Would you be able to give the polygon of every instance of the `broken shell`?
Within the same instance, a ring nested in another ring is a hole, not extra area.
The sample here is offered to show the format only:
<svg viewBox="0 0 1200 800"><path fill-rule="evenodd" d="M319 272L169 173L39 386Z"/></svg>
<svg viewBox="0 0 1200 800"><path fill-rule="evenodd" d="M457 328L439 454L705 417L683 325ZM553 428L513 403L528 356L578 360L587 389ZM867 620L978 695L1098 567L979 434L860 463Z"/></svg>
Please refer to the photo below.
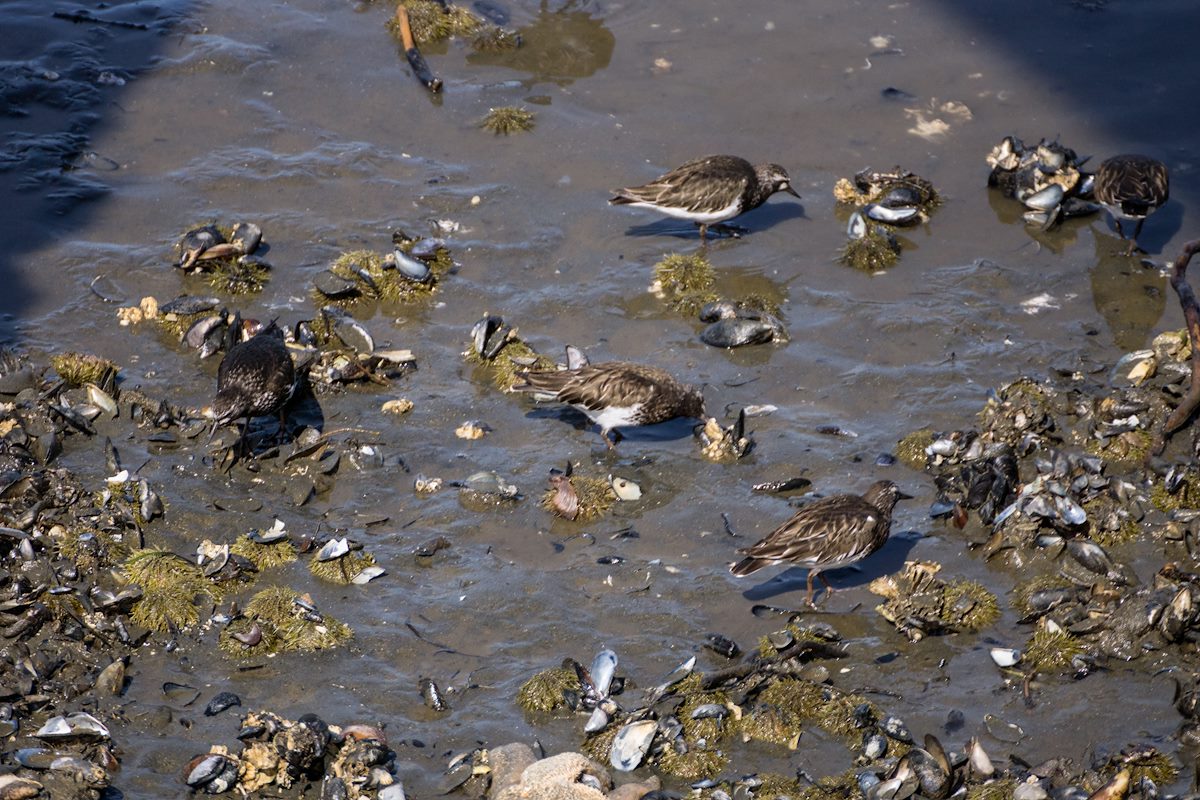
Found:
<svg viewBox="0 0 1200 800"><path fill-rule="evenodd" d="M330 561L342 557L349 553L350 549L347 537L330 539L317 553L317 557L318 561Z"/></svg>
<svg viewBox="0 0 1200 800"><path fill-rule="evenodd" d="M610 764L619 771L626 772L631 771L639 765L648 751L657 731L657 721L650 719L630 723L624 726L613 740L610 752Z"/></svg>
<svg viewBox="0 0 1200 800"><path fill-rule="evenodd" d="M617 476L610 475L609 478L611 487L619 500L626 501L632 501L640 499L642 493L639 485L630 480Z"/></svg>
<svg viewBox="0 0 1200 800"><path fill-rule="evenodd" d="M77 712L66 716L56 716L48 720L34 735L38 738L54 740L59 739L78 738L105 739L109 738L109 731L99 720L85 712Z"/></svg>
<svg viewBox="0 0 1200 800"><path fill-rule="evenodd" d="M992 647L989 652L994 663L1003 668L1011 667L1020 662L1022 655L1020 650L1010 648Z"/></svg>
<svg viewBox="0 0 1200 800"><path fill-rule="evenodd" d="M313 281L315 288L323 295L330 298L342 298L352 296L360 293L357 282L327 270L318 274Z"/></svg>
<svg viewBox="0 0 1200 800"><path fill-rule="evenodd" d="M262 229L254 223L240 222L235 224L231 232L230 242L234 245L242 255L248 255L254 253L260 245L262 237Z"/></svg>

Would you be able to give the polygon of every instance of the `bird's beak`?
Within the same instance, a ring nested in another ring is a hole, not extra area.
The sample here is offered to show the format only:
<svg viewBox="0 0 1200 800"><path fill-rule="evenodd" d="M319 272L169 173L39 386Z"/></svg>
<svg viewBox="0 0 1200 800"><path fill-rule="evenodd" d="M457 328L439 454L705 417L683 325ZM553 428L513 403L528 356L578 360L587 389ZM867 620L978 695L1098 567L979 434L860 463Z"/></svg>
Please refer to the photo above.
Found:
<svg viewBox="0 0 1200 800"><path fill-rule="evenodd" d="M221 426L221 421L219 418L214 420L213 424L210 430L210 432L206 441L206 445L210 444L215 435L216 430Z"/></svg>
<svg viewBox="0 0 1200 800"><path fill-rule="evenodd" d="M901 490L897 489L897 499L913 499L914 495L909 494Z"/></svg>
<svg viewBox="0 0 1200 800"><path fill-rule="evenodd" d="M781 190L799 199L802 198L795 190L789 182L782 187L781 186Z"/></svg>

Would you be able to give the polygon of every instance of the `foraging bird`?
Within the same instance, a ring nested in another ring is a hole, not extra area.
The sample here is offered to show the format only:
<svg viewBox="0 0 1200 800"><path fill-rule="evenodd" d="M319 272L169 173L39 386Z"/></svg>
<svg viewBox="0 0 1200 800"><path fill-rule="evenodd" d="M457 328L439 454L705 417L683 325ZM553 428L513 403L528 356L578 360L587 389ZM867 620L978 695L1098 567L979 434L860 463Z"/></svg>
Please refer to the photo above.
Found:
<svg viewBox="0 0 1200 800"><path fill-rule="evenodd" d="M799 198L784 168L776 164L753 165L738 156L715 155L692 160L644 185L616 190L610 204L652 209L673 217L690 220L699 226L702 240L706 240L708 225L731 219L762 204L774 193L782 191ZM732 226L719 226L733 233Z"/></svg>
<svg viewBox="0 0 1200 800"><path fill-rule="evenodd" d="M891 480L881 480L872 485L863 496L844 494L822 498L800 508L791 518L754 545L737 551L746 557L729 568L735 576L746 576L768 565L791 562L808 568L807 603L813 607L813 579L819 574L830 595L834 589L821 572L857 562L881 548L889 536L894 506L899 499L908 497Z"/></svg>
<svg viewBox="0 0 1200 800"><path fill-rule="evenodd" d="M1102 163L1094 176L1094 193L1096 198L1112 214L1121 238L1126 238L1122 224L1124 220L1136 220L1136 226L1127 251L1127 257L1133 253L1145 219L1169 199L1169 177L1166 165L1160 161L1143 155L1127 154L1112 157Z"/></svg>
<svg viewBox="0 0 1200 800"><path fill-rule="evenodd" d="M281 431L286 430L286 422L283 411L293 392L295 383L295 368L280 329L273 323L248 340L231 346L218 368L218 388L210 413L214 421L213 432L219 426L231 423L240 418L246 418L247 428L252 417L280 414Z"/></svg>
<svg viewBox="0 0 1200 800"><path fill-rule="evenodd" d="M512 390L545 394L582 412L601 428L601 434L610 450L615 448L615 442L607 436L612 430L616 438L620 435L616 428L660 423L679 417L704 417L703 397L699 389L682 383L663 370L655 367L623 362L604 362L575 369L523 372L518 375L524 382L513 386Z"/></svg>

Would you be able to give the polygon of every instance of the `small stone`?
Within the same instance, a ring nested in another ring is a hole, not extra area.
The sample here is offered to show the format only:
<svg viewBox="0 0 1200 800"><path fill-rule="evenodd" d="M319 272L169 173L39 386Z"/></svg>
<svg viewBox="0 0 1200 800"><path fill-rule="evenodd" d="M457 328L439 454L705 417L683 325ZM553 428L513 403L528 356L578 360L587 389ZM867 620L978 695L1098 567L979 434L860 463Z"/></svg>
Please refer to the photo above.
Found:
<svg viewBox="0 0 1200 800"><path fill-rule="evenodd" d="M468 421L459 426L455 431L455 435L459 438L470 440L475 440L483 438L491 429L486 424L476 421Z"/></svg>
<svg viewBox="0 0 1200 800"><path fill-rule="evenodd" d="M381 407L382 412L397 415L402 415L411 411L414 407L414 403L410 400L406 398L399 398L384 402Z"/></svg>

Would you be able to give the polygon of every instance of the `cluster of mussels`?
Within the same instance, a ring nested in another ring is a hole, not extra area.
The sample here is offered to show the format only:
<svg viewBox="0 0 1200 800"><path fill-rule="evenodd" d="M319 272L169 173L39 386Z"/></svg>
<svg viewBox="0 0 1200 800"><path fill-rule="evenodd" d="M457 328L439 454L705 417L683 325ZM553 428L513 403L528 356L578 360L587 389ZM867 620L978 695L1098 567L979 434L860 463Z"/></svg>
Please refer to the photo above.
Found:
<svg viewBox="0 0 1200 800"><path fill-rule="evenodd" d="M697 315L700 321L706 324L698 336L702 342L713 347L730 348L788 340L786 326L778 317L778 304L766 297L754 294L735 300L721 299L715 290L716 272L707 258L702 254L670 254L655 264L650 292L674 310L687 315Z"/></svg>
<svg viewBox="0 0 1200 800"><path fill-rule="evenodd" d="M895 265L902 249L893 229L921 224L928 220L930 212L941 203L941 198L929 181L897 166L891 172L879 172L868 167L855 174L853 180L842 178L835 183L833 194L838 203L856 207L849 217L847 228L848 241L840 257L842 262L861 270L876 271Z"/></svg>
<svg viewBox="0 0 1200 800"><path fill-rule="evenodd" d="M1091 201L1093 176L1081 171L1088 158L1079 158L1075 151L1058 142L1042 140L1034 147L1028 147L1015 136L1007 136L987 154L986 160L991 170L987 185L998 189L1006 196L1017 200L1026 206L1025 221L1046 231L1065 218L1091 215L1099 211L1100 206Z"/></svg>
<svg viewBox="0 0 1200 800"><path fill-rule="evenodd" d="M882 800L968 798L972 800L1013 800L1159 798L1158 785L1173 783L1179 773L1171 759L1146 746L1131 746L1120 754L1098 756L1088 769L1080 769L1061 758L1033 766L1012 755L1009 765L996 763L975 737L959 751L948 749L932 734L919 745L901 718L886 713L861 696L838 689L831 682L830 670L814 660L843 656L840 635L827 624L806 624L798 614L780 631L763 638L756 653L737 661L742 652L734 641L711 634L703 645L728 663L705 673L696 671L694 656L636 699L628 699L633 681L617 675L617 654L602 650L587 668L572 659L534 676L519 690L518 703L530 714L573 712L586 717L582 752L622 773L647 764L675 779L690 782L691 796L711 800L789 797L795 800L844 800L849 797ZM852 768L817 780L804 773L732 775L729 752L740 744L759 741L796 748L804 731L816 727L857 754ZM497 797L489 786L489 752L481 750L452 760L444 788L472 797ZM990 716L984 721L990 736L1013 743L1024 734L1017 726ZM564 797L605 798L603 784ZM681 795L642 789L632 797L677 797ZM603 775L603 768L595 763L589 773Z"/></svg>
<svg viewBox="0 0 1200 800"><path fill-rule="evenodd" d="M280 523L267 531L251 531L231 542L202 541L194 561L155 544L166 504L150 482L125 466L113 440L140 439L152 453L177 446L181 437L196 438L209 428L191 413L119 385L117 365L93 356L69 353L51 357L52 370L40 369L5 351L0 358L0 612L0 798L100 798L120 761L108 731L128 684L127 669L149 637L165 634L165 651L173 650L183 635L215 622L219 649L237 659L336 646L353 635L348 627L319 610L308 594L277 586L257 592L244 606L213 613L222 600L249 587L259 574L308 555L310 573L324 581L361 585L383 573L370 554L344 534L294 541ZM292 501L303 503L344 459L355 469L377 469L379 453L369 446L337 447L330 434L302 431L275 478L286 480L289 469L303 486ZM327 773L352 788L328 797L361 797L366 788L390 785L377 770L384 763L369 755L375 736L357 737L353 728L342 731L337 751ZM92 488L59 464L63 453L102 449L106 478ZM210 793L229 779L229 767L217 758L189 768L188 781ZM272 769L257 751L239 763L239 777ZM162 689L168 701L189 693L185 706L200 693L193 688L168 682ZM259 777L240 783L247 791Z"/></svg>
<svg viewBox="0 0 1200 800"><path fill-rule="evenodd" d="M120 415L152 427L172 411L132 391L117 393L115 364L75 353L54 357L55 377L45 378L29 364L5 352L0 358L0 516L0 716L0 797L100 798L119 766L118 753L103 718L113 710L114 698L124 690L126 664L150 633L131 613L143 598L139 586L124 583L110 569L141 544L145 525L163 514L164 503L147 481L124 470L112 442L105 439L104 456L110 475L101 488L87 488L74 474L56 464L73 439L94 440L96 423Z"/></svg>
<svg viewBox="0 0 1200 800"><path fill-rule="evenodd" d="M284 332L298 372L308 378L316 389L363 382L385 385L415 368L415 358L410 349L378 348L370 330L351 313L359 305L373 303L400 303L430 296L439 278L454 265L443 239L414 237L399 231L393 234L394 252L384 256L365 250L345 253L315 278L312 296L319 309L315 318L298 320ZM265 326L260 320L244 318L240 311L232 310L218 297L185 294L160 304L154 297L143 298L138 305L117 309L123 325L153 320L202 358L211 357L260 332ZM239 223L228 242L214 225L187 232L179 244L180 264L191 268L226 264L238 249L257 247L258 240ZM224 291L237 292L236 286L214 284Z"/></svg>
<svg viewBox="0 0 1200 800"><path fill-rule="evenodd" d="M1021 378L990 395L973 429L939 433L922 430L902 440L897 454L912 466L932 473L939 494L930 513L953 524L991 561L1017 569L1026 577L1012 588L1014 605L1034 630L1024 648L995 648L991 653L998 666L1022 682L1028 696L1036 676L1050 674L1086 675L1106 659L1130 660L1151 651L1178 668L1200 633L1200 577L1169 560L1144 582L1119 555L1138 540L1161 541L1163 548L1191 552L1195 501L1200 498L1200 476L1189 453L1181 464L1151 457L1155 437L1188 378L1186 336L1178 331L1157 336L1151 349L1129 354L1100 380L1076 371L1056 382Z"/></svg>
<svg viewBox="0 0 1200 800"><path fill-rule="evenodd" d="M269 789L277 790L320 783L319 796L324 800L404 800L405 794L393 771L394 754L382 729L374 725L356 724L340 727L326 723L314 714L307 714L294 721L261 709L247 713L237 737L242 743L237 753L222 745L215 745L207 752L192 759L184 770L184 782L196 791L208 794L219 794L235 789L243 795Z"/></svg>
<svg viewBox="0 0 1200 800"><path fill-rule="evenodd" d="M184 233L177 245L178 258L176 266L187 273L203 273L214 288L234 294L254 293L262 290L272 266L259 254L263 233L257 224L239 221L232 228L224 229L214 224L200 226Z"/></svg>

